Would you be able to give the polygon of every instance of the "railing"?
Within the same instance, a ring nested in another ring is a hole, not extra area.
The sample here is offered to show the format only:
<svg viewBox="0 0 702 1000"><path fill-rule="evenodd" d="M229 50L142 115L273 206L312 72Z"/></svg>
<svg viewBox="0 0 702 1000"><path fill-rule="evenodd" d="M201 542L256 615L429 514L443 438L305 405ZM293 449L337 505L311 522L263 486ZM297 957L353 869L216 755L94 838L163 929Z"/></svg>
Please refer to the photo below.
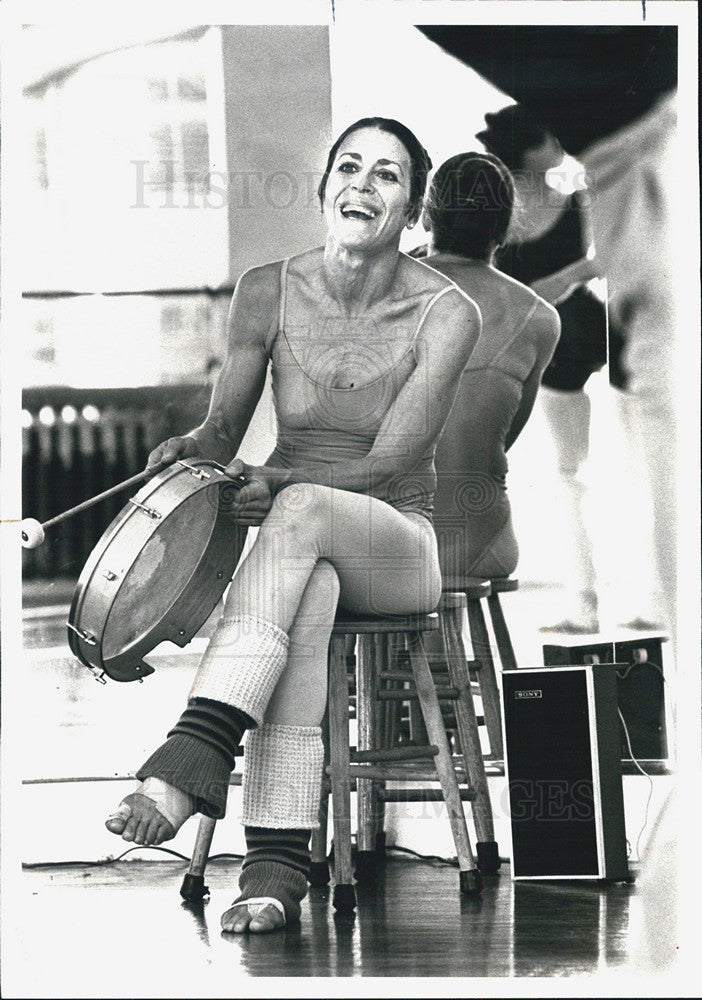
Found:
<svg viewBox="0 0 702 1000"><path fill-rule="evenodd" d="M23 515L43 522L137 473L143 468L151 450L166 437L185 432L200 421L206 411L209 388L190 385L149 387L142 389L76 389L68 387L32 388L23 393L23 448L22 481ZM129 491L111 498L49 529L41 547L23 551L23 574L25 578L78 577L87 558L106 527L127 502Z"/></svg>

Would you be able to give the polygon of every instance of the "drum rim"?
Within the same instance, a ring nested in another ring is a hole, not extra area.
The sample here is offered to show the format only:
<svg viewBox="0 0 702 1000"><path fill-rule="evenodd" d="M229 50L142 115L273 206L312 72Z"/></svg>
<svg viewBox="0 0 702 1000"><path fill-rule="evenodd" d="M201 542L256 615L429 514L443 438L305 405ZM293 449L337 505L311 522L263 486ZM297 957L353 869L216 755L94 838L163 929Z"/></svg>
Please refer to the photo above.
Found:
<svg viewBox="0 0 702 1000"><path fill-rule="evenodd" d="M95 572L110 545L132 516L138 513L138 508L128 501L124 507L106 528L90 554L77 581L69 611L68 624L68 642L72 652L83 664L91 669L96 668L109 673L108 663L126 656L130 649L135 650L148 637L148 633L114 657L104 659L102 648L102 635L93 643L88 642L81 633L81 617L89 587L95 576ZM142 503L173 479L187 473L193 474L193 469L213 468L223 473L224 467L216 461L204 458L195 457L188 459L187 463L177 462L160 471L137 491L132 499ZM184 503L198 492L216 484L208 483L197 487L188 497L183 497L166 516L170 516ZM108 620L115 600L119 592L119 587L107 606L101 625L103 630ZM153 670L149 668L133 674L133 680ZM155 524L154 531L144 540L144 547L158 528ZM154 627L155 630L170 612L167 612ZM218 518L216 516L212 531L216 528ZM172 607L181 599L181 593ZM228 581L223 584L223 591ZM138 558L138 551L134 558Z"/></svg>

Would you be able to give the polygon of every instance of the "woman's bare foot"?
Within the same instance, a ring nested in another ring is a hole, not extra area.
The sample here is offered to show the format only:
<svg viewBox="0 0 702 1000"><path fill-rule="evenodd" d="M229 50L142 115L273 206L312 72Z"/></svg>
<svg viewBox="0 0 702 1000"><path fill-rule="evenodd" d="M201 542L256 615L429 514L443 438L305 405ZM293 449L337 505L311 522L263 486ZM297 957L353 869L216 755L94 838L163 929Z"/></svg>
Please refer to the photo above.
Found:
<svg viewBox="0 0 702 1000"><path fill-rule="evenodd" d="M221 924L223 931L231 933L244 933L248 931L254 933L266 933L284 927L286 923L285 911L282 903L271 897L256 897L236 902L222 915Z"/></svg>
<svg viewBox="0 0 702 1000"><path fill-rule="evenodd" d="M123 840L146 846L156 846L174 837L186 819L195 812L195 800L187 793L155 777L147 777L135 792L128 795L121 802L116 812L109 816L104 826L111 832L121 836Z"/></svg>

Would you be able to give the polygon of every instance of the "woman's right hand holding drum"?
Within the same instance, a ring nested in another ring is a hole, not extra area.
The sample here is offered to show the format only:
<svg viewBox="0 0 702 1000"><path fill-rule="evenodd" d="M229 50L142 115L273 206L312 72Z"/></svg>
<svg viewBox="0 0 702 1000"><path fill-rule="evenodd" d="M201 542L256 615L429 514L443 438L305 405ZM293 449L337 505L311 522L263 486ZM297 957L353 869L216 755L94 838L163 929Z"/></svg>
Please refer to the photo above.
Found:
<svg viewBox="0 0 702 1000"><path fill-rule="evenodd" d="M172 437L158 445L150 454L147 462L146 469L151 470L155 473L160 469L170 465L179 460L202 456L202 447L194 437L190 435Z"/></svg>

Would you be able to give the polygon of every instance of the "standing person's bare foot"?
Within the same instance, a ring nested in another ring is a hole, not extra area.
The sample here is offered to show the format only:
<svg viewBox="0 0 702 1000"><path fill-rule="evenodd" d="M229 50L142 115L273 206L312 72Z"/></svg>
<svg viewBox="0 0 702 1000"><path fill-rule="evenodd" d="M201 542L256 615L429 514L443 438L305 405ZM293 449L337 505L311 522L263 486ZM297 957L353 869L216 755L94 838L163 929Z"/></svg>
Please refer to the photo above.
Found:
<svg viewBox="0 0 702 1000"><path fill-rule="evenodd" d="M105 825L110 832L121 836L123 840L146 846L157 845L174 837L185 821L196 811L194 798L187 793L155 777L147 777L137 790L124 798L116 811L107 818Z"/></svg>

